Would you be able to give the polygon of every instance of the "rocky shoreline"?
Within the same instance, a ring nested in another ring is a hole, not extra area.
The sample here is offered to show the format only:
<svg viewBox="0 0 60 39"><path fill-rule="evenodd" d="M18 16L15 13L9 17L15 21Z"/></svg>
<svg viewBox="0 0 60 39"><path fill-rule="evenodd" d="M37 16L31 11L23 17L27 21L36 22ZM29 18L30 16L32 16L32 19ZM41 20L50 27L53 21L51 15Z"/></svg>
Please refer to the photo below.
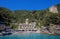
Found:
<svg viewBox="0 0 60 39"><path fill-rule="evenodd" d="M4 34L6 35L0 34L0 36L11 35L15 35L18 34L16 35L21 34L29 34L38 33L43 34L54 35L60 35L60 34L51 33L47 31L42 31L38 32L30 31L18 31L20 32L15 32L11 34Z"/></svg>
<svg viewBox="0 0 60 39"><path fill-rule="evenodd" d="M39 33L44 34L55 35L60 35L60 33L52 33L48 31L42 31Z"/></svg>

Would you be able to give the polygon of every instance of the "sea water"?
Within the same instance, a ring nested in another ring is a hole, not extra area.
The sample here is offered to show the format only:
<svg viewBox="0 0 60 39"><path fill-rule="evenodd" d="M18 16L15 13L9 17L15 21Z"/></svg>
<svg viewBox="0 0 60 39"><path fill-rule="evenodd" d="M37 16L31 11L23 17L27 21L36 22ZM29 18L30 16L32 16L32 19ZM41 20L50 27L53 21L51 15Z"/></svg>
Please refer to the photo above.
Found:
<svg viewBox="0 0 60 39"><path fill-rule="evenodd" d="M12 35L0 36L0 39L60 39L60 36L58 35L54 35L42 34L18 34L20 35L15 34L17 35Z"/></svg>

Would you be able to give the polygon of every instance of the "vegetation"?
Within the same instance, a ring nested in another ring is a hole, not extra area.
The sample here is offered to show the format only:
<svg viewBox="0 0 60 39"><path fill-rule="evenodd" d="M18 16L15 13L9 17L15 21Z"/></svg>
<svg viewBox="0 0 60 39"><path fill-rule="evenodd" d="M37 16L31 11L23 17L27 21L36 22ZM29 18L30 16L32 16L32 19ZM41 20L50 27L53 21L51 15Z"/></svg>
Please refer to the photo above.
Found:
<svg viewBox="0 0 60 39"><path fill-rule="evenodd" d="M14 20L15 18L13 13L11 13L13 12L8 9L1 7L0 8L0 22L6 23L5 24L6 26L10 26L10 25Z"/></svg>
<svg viewBox="0 0 60 39"><path fill-rule="evenodd" d="M51 24L59 24L60 26L60 12L56 14L55 12L55 14L50 12L49 11L48 9L44 10L31 10L33 11L25 10L19 10L11 11L5 8L1 7L0 8L0 21L3 21L9 24L13 22L21 23L25 22L25 19L28 18L29 20L29 22L31 22L35 21L37 23L36 26L38 27L45 26L49 26ZM58 8L58 12L60 9L60 4L58 4L57 6Z"/></svg>
<svg viewBox="0 0 60 39"><path fill-rule="evenodd" d="M17 25L14 24L13 23L11 28L14 29L18 29Z"/></svg>

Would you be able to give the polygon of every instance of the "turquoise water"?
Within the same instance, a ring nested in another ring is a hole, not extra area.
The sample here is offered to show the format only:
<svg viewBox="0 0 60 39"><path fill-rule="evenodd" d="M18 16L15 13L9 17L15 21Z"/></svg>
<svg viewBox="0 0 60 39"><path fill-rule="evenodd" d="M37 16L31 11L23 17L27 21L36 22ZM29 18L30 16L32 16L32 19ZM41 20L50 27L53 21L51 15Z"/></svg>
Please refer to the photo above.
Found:
<svg viewBox="0 0 60 39"><path fill-rule="evenodd" d="M54 35L42 34L23 34L25 35L19 34L21 35L16 35L4 36L0 36L0 39L60 39L60 36L58 35Z"/></svg>

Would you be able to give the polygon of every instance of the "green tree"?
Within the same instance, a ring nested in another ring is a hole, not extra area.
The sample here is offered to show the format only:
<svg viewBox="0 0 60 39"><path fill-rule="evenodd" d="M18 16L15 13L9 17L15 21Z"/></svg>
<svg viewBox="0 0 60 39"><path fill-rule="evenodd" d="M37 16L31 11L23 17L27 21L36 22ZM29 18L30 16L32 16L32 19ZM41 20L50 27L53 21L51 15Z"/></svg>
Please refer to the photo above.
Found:
<svg viewBox="0 0 60 39"><path fill-rule="evenodd" d="M12 12L13 11L11 11L8 9L1 7L0 8L0 21L5 23L6 27L7 26L9 25L10 27L10 23L12 23L15 18Z"/></svg>

